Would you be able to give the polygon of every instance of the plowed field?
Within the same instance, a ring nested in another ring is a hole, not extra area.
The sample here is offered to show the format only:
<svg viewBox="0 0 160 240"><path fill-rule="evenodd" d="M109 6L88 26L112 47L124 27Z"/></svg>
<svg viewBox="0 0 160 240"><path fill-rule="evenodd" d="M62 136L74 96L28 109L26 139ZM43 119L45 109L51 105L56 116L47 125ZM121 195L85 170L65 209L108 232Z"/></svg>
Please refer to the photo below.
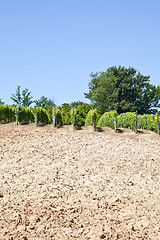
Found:
<svg viewBox="0 0 160 240"><path fill-rule="evenodd" d="M93 132L92 128L84 128L81 130L74 130L70 127L55 129L50 125L43 127L35 127L34 125L18 126L12 123L0 125L0 240L15 240L20 239L27 240L62 239L67 240L77 239L81 240L116 239L147 239L156 240L160 239L160 137L155 133L144 131L140 131L136 134L128 129L116 133L112 130L108 128L104 128L102 132Z"/></svg>

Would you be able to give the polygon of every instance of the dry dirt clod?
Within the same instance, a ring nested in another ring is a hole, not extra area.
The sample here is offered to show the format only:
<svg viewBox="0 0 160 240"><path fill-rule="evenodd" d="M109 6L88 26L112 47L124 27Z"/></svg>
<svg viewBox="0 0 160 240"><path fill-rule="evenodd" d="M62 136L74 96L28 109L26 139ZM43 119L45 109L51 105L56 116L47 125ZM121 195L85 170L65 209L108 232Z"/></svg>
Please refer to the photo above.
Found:
<svg viewBox="0 0 160 240"><path fill-rule="evenodd" d="M100 234L100 239L105 239L106 237L105 233L104 235L103 233L101 236Z"/></svg>
<svg viewBox="0 0 160 240"><path fill-rule="evenodd" d="M3 192L0 191L0 198L3 198L4 197Z"/></svg>

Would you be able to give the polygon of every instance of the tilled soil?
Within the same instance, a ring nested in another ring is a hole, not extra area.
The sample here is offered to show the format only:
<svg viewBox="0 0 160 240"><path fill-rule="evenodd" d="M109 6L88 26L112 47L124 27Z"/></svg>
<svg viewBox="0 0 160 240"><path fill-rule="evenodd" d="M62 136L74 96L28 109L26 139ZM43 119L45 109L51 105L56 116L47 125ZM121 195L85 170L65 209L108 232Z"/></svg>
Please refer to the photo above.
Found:
<svg viewBox="0 0 160 240"><path fill-rule="evenodd" d="M15 240L20 239L27 240L58 239L67 240L78 239L82 240L115 239L143 239L160 240L160 137L155 133L144 131L136 134L130 130L122 130L117 133L108 128L104 128L102 132L93 132L92 128L84 128L81 130L74 130L70 127L66 127L59 129L54 129L53 126L38 127L36 128L33 124L26 126L11 124L0 125L0 240Z"/></svg>

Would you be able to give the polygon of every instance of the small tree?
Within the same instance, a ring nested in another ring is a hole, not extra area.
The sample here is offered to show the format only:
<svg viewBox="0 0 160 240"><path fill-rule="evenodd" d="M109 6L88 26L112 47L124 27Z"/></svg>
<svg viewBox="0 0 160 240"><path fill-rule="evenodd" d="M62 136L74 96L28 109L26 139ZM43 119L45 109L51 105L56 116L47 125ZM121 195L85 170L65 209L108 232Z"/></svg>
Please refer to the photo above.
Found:
<svg viewBox="0 0 160 240"><path fill-rule="evenodd" d="M21 91L21 87L19 86L17 86L17 88L16 93L11 95L11 99L18 105L22 105L26 107L28 107L33 103L32 99L33 97L31 96L31 92L29 92L29 90L27 88Z"/></svg>
<svg viewBox="0 0 160 240"><path fill-rule="evenodd" d="M48 106L55 106L55 104L53 100L51 99L46 98L48 97L42 96L40 99L36 100L35 101L36 106L42 106L40 107L45 106L47 105Z"/></svg>
<svg viewBox="0 0 160 240"><path fill-rule="evenodd" d="M22 99L20 90L20 86L17 86L17 88L16 93L11 95L11 99L18 105L22 105Z"/></svg>
<svg viewBox="0 0 160 240"><path fill-rule="evenodd" d="M30 93L28 89L24 89L22 92L22 105L26 107L28 107L34 102L30 99L34 98L31 96L31 91Z"/></svg>

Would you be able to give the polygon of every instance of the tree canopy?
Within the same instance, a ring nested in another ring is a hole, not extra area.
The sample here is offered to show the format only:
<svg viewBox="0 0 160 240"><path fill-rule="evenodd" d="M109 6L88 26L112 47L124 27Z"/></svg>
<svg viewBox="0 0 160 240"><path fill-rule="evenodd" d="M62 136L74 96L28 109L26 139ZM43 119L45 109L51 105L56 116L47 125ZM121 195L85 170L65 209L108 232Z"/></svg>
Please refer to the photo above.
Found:
<svg viewBox="0 0 160 240"><path fill-rule="evenodd" d="M55 106L55 104L53 100L46 98L48 97L42 96L40 99L36 100L35 99L36 106L46 106L44 105L51 106Z"/></svg>
<svg viewBox="0 0 160 240"><path fill-rule="evenodd" d="M118 113L138 111L141 114L153 112L155 108L160 107L159 100L160 102L160 86L157 86L150 84L150 76L144 76L138 71L131 67L127 68L119 66L120 67L115 66L108 68L106 72L91 73L90 77L92 78L89 84L89 92L85 94L86 98L90 99L94 107L104 112L112 110L117 110Z"/></svg>
<svg viewBox="0 0 160 240"><path fill-rule="evenodd" d="M77 107L86 103L83 102L81 101L74 101L70 103L70 105L73 109L73 107Z"/></svg>
<svg viewBox="0 0 160 240"><path fill-rule="evenodd" d="M27 88L21 91L21 87L19 86L17 86L17 88L16 93L11 95L11 99L18 105L22 105L26 107L28 107L33 103L32 99L33 97L31 96L31 92L29 92L29 90Z"/></svg>

